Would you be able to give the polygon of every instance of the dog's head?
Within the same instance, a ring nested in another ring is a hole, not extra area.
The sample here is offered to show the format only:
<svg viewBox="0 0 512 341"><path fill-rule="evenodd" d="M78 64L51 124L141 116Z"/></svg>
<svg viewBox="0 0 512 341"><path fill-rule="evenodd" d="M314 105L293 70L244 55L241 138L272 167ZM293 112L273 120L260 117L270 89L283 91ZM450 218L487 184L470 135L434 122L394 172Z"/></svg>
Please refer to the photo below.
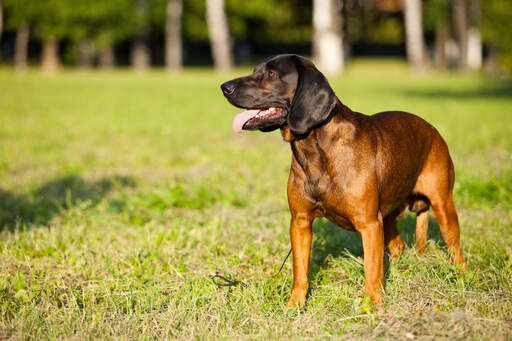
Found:
<svg viewBox="0 0 512 341"><path fill-rule="evenodd" d="M287 125L295 136L302 136L306 134L313 128L321 124L325 121L336 104L336 97L328 82L321 72L308 60L300 56L287 54L270 57L255 67L254 72L250 75L234 79L221 85L224 95L231 104L247 110L236 116L233 122L233 129L239 133L242 129L252 130L271 131Z"/></svg>

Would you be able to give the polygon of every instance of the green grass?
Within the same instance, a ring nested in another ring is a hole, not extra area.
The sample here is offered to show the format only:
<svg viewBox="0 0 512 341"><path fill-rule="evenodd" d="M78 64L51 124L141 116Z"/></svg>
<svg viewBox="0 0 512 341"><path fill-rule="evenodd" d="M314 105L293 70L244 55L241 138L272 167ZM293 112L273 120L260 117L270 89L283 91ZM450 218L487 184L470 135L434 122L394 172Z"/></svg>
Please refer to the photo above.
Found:
<svg viewBox="0 0 512 341"><path fill-rule="evenodd" d="M424 77L412 77L402 63L391 61L361 61L353 63L342 77L330 77L331 84L342 101L356 111L370 113L397 108L417 113L435 125L446 139L455 163L457 178L455 194L461 225L461 238L469 270L461 276L449 260L437 223L432 218L428 253L420 256L414 246L414 215L407 215L400 221L400 231L408 246L399 260L386 268L384 312L376 313L363 293L362 245L359 236L320 219L315 222L308 304L304 310L287 310L284 305L291 287L291 260L275 275L289 248L288 229L289 217L285 190L290 160L289 147L277 132L234 134L229 127L237 110L222 97L219 86L222 81L248 72L247 68L224 77L200 68L172 76L156 70L142 77L126 71L107 73L66 71L50 78L33 71L17 76L9 68L0 71L0 339L87 339L244 338L350 338L405 339L408 332L421 339L511 339L512 335L512 85L511 80L493 80L478 75L434 74ZM209 278L215 271L248 285L219 290Z"/></svg>

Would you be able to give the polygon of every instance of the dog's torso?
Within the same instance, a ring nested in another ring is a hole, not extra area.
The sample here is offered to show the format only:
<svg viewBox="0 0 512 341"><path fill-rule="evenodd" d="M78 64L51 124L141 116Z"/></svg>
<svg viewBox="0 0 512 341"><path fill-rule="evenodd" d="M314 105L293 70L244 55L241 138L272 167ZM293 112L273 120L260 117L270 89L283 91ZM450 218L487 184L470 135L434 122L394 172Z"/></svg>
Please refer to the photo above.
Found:
<svg viewBox="0 0 512 341"><path fill-rule="evenodd" d="M307 201L314 216L324 216L344 228L352 230L354 220L373 209L384 217L398 210L403 210L408 201L414 201L416 184L432 146L433 140L441 137L432 126L422 119L414 115L402 112L387 112L369 116L354 112L338 102L338 113L333 116L330 122L315 129L305 138L291 141L293 155L289 183L289 200Z"/></svg>

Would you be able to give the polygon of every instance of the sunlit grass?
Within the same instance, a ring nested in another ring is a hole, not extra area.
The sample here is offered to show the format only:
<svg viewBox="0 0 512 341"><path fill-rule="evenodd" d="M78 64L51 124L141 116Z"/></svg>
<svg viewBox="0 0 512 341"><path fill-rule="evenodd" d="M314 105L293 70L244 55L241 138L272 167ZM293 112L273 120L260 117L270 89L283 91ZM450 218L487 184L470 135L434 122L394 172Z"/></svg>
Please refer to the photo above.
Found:
<svg viewBox="0 0 512 341"><path fill-rule="evenodd" d="M244 67L228 75L218 75L207 69L193 69L170 75L159 69L140 76L126 70L104 73L65 70L55 76L42 76L36 69L18 76L9 69L0 69L0 203L0 338L46 339L50 338L109 339L237 337L261 338L326 337L404 339L407 332L423 338L509 338L512 334L512 231L512 82L446 72L423 76L412 76L402 62L366 60L354 62L343 76L328 77L339 98L354 110L369 113L396 108L417 113L437 127L446 139L455 162L457 178L455 197L461 223L462 243L469 265L465 275L450 263L435 220L431 220L429 252L421 257L414 247L414 215L406 215L400 223L400 230L409 247L399 261L387 267L385 311L377 315L363 294L362 246L359 237L324 220L316 221L311 270L311 290L306 311L290 311L283 307L291 286L291 261L275 276L289 248L288 233L289 216L285 191L291 153L277 132L233 134L230 122L238 110L225 101L219 89L220 82L251 71ZM219 290L209 278L216 271L244 282L247 286Z"/></svg>

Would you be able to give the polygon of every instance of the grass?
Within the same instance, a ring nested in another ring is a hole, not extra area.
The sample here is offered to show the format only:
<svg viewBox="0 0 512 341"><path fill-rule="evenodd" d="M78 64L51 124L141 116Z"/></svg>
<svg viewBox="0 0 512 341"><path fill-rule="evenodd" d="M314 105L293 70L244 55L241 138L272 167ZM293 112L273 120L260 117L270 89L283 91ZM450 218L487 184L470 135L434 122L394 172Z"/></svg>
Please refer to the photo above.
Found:
<svg viewBox="0 0 512 341"><path fill-rule="evenodd" d="M392 109L412 110L434 124L446 139L455 163L457 178L455 197L460 219L462 243L469 267L462 276L450 262L435 219L430 221L428 253L420 257L414 246L414 215L406 215L400 222L400 231L409 246L398 261L387 266L385 312L376 313L363 293L362 245L359 236L320 219L315 222L309 297L306 310L288 310L283 306L291 288L291 261L276 275L289 246L288 231L289 215L285 191L291 153L277 132L235 134L229 129L236 110L224 100L218 86L223 80L249 72L245 69L223 77L206 70L192 69L173 76L156 70L142 77L123 70L110 73L65 71L50 78L33 71L20 76L7 69L0 69L0 339L125 339L206 338L308 338L405 339L408 332L418 339L511 339L512 331L512 82L479 76L446 73L412 77L402 63L391 61L361 61L353 63L343 76L329 78L340 99L355 110L368 113ZM247 285L218 289L209 278L216 272Z"/></svg>

